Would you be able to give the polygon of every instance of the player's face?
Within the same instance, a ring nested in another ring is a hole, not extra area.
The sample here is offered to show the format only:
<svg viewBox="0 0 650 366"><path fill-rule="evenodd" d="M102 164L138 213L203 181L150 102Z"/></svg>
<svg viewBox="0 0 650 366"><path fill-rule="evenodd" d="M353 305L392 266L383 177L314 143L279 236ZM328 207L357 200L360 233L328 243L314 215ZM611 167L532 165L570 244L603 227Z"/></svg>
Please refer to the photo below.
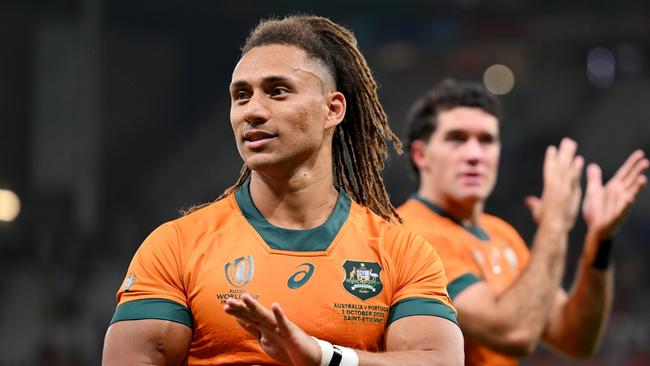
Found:
<svg viewBox="0 0 650 366"><path fill-rule="evenodd" d="M486 200L495 185L500 153L499 127L497 118L479 108L463 107L457 107L438 114L438 121L436 129L426 146L425 158L426 164L425 168L430 177L429 181L435 197L447 200L472 204Z"/></svg>
<svg viewBox="0 0 650 366"><path fill-rule="evenodd" d="M331 78L320 64L307 58L306 52L297 47L285 45L267 45L253 48L243 56L234 69L230 86L231 102L230 118L238 149L247 166L253 170L273 174L291 173L302 166L314 166L319 157L328 155L331 160L331 138L333 126L328 119L328 97L333 88Z"/></svg>

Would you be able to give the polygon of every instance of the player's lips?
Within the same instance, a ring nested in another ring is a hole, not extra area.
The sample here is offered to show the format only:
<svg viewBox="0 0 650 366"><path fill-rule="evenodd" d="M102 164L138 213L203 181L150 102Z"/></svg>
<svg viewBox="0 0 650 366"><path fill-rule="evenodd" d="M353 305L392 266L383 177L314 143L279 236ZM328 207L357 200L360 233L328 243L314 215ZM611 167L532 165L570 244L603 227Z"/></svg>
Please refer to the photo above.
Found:
<svg viewBox="0 0 650 366"><path fill-rule="evenodd" d="M471 184L475 184L480 183L482 182L484 177L483 174L476 172L465 172L467 173L463 173L459 174L459 177L463 182Z"/></svg>
<svg viewBox="0 0 650 366"><path fill-rule="evenodd" d="M258 148L262 146L270 140L276 137L276 135L270 133L262 130L248 130L243 135L243 139L246 146L252 148Z"/></svg>

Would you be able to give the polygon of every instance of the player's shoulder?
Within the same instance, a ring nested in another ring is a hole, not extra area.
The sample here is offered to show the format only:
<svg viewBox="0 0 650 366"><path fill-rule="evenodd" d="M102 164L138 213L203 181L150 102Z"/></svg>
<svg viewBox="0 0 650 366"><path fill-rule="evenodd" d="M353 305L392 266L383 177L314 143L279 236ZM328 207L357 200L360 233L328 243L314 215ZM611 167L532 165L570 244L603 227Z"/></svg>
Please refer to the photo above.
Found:
<svg viewBox="0 0 650 366"><path fill-rule="evenodd" d="M415 198L410 198L396 209L398 213L403 220L405 225L413 228L419 231L423 227L432 227L436 228L440 226L447 226L454 223L445 217L434 211L423 202Z"/></svg>
<svg viewBox="0 0 650 366"><path fill-rule="evenodd" d="M365 207L358 205L366 219L367 227L372 229L376 236L380 238L382 245L387 248L404 248L416 246L429 246L425 238L415 229L395 219L389 221L381 217Z"/></svg>
<svg viewBox="0 0 650 366"><path fill-rule="evenodd" d="M457 241L457 236L462 234L457 224L448 218L441 215L431 209L417 199L412 198L408 200L397 209L398 213L402 219L405 227L416 232L424 237L427 241L438 243L442 241Z"/></svg>
<svg viewBox="0 0 650 366"><path fill-rule="evenodd" d="M237 210L237 206L233 204L233 193L221 199L207 204L200 205L195 209L190 209L190 211L173 221L180 225L190 225L193 223L203 222L207 220L213 220L216 218L222 218L231 214Z"/></svg>
<svg viewBox="0 0 650 366"><path fill-rule="evenodd" d="M480 224L487 229L497 230L502 231L517 231L514 227L504 219L492 214L486 213L482 213L480 219Z"/></svg>
<svg viewBox="0 0 650 366"><path fill-rule="evenodd" d="M513 246L526 247L525 241L517 230L513 226L503 219L497 216L483 213L480 219L481 226L487 231L490 236L495 236L507 241Z"/></svg>
<svg viewBox="0 0 650 366"><path fill-rule="evenodd" d="M380 238L384 239L389 238L408 236L411 231L406 228L395 218L389 221L374 212L370 209L352 200L350 214L348 220L351 226L353 226L354 230L361 232L370 237Z"/></svg>
<svg viewBox="0 0 650 366"><path fill-rule="evenodd" d="M416 218L421 216L421 214L428 212L428 208L421 202L414 198L410 198L406 200L406 201L396 208L396 210L400 216L407 217L411 217Z"/></svg>
<svg viewBox="0 0 650 366"><path fill-rule="evenodd" d="M212 232L222 230L237 221L241 214L235 202L232 194L219 200L200 207L173 220L164 223L161 227L173 228L179 236L188 239L208 235Z"/></svg>
<svg viewBox="0 0 650 366"><path fill-rule="evenodd" d="M385 228L381 243L383 251L395 261L406 264L419 260L424 259L432 263L436 261L439 257L436 245L433 245L431 239L419 232L407 226L397 223L392 223Z"/></svg>

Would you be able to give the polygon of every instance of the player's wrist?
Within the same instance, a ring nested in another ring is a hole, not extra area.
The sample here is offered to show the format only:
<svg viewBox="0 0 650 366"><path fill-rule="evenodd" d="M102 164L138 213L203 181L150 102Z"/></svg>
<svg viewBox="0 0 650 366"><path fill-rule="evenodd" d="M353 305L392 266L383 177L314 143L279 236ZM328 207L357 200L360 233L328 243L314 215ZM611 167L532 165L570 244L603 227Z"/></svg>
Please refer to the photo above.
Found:
<svg viewBox="0 0 650 366"><path fill-rule="evenodd" d="M545 231L563 233L569 231L572 225L569 219L561 215L555 214L552 212L548 213L545 213L541 215L538 226L538 229L547 230Z"/></svg>
<svg viewBox="0 0 650 366"><path fill-rule="evenodd" d="M610 233L606 233L596 232L588 230L585 241L582 257L583 261L589 266L594 269L602 271L607 271L613 263L614 252L613 237Z"/></svg>
<svg viewBox="0 0 650 366"><path fill-rule="evenodd" d="M321 349L321 360L319 366L358 366L359 361L357 353L353 349L337 345L333 345L326 341L314 338Z"/></svg>
<svg viewBox="0 0 650 366"><path fill-rule="evenodd" d="M598 270L604 271L608 270L612 262L613 252L613 241L611 237L609 237L600 240L592 263L591 262L592 267Z"/></svg>

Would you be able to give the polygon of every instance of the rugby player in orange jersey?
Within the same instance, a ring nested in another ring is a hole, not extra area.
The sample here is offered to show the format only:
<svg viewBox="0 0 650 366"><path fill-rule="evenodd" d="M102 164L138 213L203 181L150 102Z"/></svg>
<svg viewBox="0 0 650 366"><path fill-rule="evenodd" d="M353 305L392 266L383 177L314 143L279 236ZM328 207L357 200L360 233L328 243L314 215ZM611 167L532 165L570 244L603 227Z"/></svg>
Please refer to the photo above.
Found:
<svg viewBox="0 0 650 366"><path fill-rule="evenodd" d="M440 252L450 284L448 288L465 338L466 365L513 365L518 363L517 358L530 354L541 339L564 354L580 358L589 356L596 350L607 320L613 296L613 266L609 262L611 239L618 225L646 182L644 174L649 164L642 151L635 151L604 186L601 180L601 170L595 163L587 166L587 184L582 210L587 229L583 252L572 290L568 294L560 287L565 265L568 234L579 211L580 189L578 185L584 160L576 155L577 143L565 138L556 149L553 145L547 149L543 169L544 186L541 198L530 197L526 200L538 225L530 251L515 229L497 217L484 213L485 202L495 185L500 152L498 101L479 84L446 80L415 103L408 117L408 149L412 164L419 178L419 192L397 209L406 225L422 234Z"/></svg>
<svg viewBox="0 0 650 366"><path fill-rule="evenodd" d="M230 119L237 146L245 164L238 182L218 199L156 229L137 250L117 296L118 306L105 338L103 365L270 365L321 366L463 364L463 340L446 289L447 282L440 259L431 245L399 224L380 176L389 140L399 149L400 143L390 129L376 93L376 85L351 32L322 17L296 16L262 22L250 35L232 75Z"/></svg>

